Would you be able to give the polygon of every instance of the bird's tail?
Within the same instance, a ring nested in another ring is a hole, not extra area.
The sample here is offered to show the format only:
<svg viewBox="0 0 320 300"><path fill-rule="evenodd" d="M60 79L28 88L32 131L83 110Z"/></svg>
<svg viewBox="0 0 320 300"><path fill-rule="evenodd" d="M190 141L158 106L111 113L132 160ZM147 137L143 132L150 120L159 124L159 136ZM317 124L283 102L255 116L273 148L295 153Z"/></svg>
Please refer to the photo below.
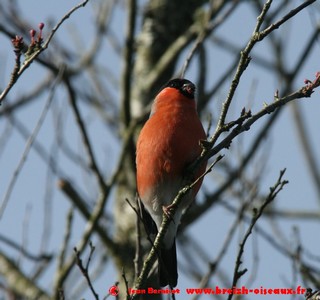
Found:
<svg viewBox="0 0 320 300"><path fill-rule="evenodd" d="M160 250L160 254L158 266L158 269L160 281L160 285L163 287L168 285L173 288L177 285L178 276L177 267L176 245L175 239L172 246L170 249L162 248Z"/></svg>

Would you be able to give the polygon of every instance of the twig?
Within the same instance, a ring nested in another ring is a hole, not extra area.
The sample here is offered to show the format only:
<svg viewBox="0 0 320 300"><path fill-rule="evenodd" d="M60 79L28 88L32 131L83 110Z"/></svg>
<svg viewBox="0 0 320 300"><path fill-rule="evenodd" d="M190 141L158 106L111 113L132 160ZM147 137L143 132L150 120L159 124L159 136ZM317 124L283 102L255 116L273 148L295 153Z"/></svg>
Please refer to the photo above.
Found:
<svg viewBox="0 0 320 300"><path fill-rule="evenodd" d="M306 127L305 119L303 115L303 112L298 104L299 103L294 102L292 108L294 123L297 129L295 132L297 133L299 141L301 145L303 154L307 164L308 169L310 173L311 179L313 180L314 186L318 196L318 200L320 200L320 173L317 167L317 155L312 147L311 138L308 131Z"/></svg>
<svg viewBox="0 0 320 300"><path fill-rule="evenodd" d="M66 252L68 248L71 234L71 230L73 219L74 213L74 209L75 208L71 207L67 215L66 221L65 232L63 240L61 249L58 257L57 258L57 265L60 270L63 266L64 265Z"/></svg>
<svg viewBox="0 0 320 300"><path fill-rule="evenodd" d="M320 218L320 213L319 211L305 210L282 210L270 208L264 214L265 217L279 218L284 219L293 219L297 220L298 219L312 221L310 220L318 221Z"/></svg>
<svg viewBox="0 0 320 300"><path fill-rule="evenodd" d="M51 158L49 153L47 151L44 146L40 145L42 144L36 140L35 139L32 146L33 152L34 150L43 161L43 162L47 164L55 175L62 176L61 174L63 174L62 170L58 167L55 161ZM20 120L19 118L13 116L15 115L11 114L11 112L8 116L8 119L10 123L17 131L26 142L29 139L32 134L25 126Z"/></svg>
<svg viewBox="0 0 320 300"><path fill-rule="evenodd" d="M197 38L192 48L188 54L186 60L185 58L184 64L180 73L180 77L183 78L192 58L198 49L213 30L217 29L227 18L234 10L237 6L239 3L239 1L233 1L229 9L227 9L225 13L218 17L216 21L212 23L210 23L210 21L214 12L213 7L214 1L211 1L211 8L206 17L207 21L207 23L199 33Z"/></svg>
<svg viewBox="0 0 320 300"><path fill-rule="evenodd" d="M17 181L19 174L20 174L31 148L42 125L46 117L47 113L54 98L56 88L60 82L64 72L64 68L61 68L57 76L50 89L49 93L48 98L43 109L38 121L32 133L27 142L23 153L11 179L1 203L0 208L0 220L2 217L14 187Z"/></svg>
<svg viewBox="0 0 320 300"><path fill-rule="evenodd" d="M131 86L131 77L133 70L134 41L135 28L136 22L136 15L137 5L136 0L130 0L128 4L129 13L128 14L128 18L126 38L126 46L124 52L124 62L125 64L122 76L122 89L123 94L121 98L121 103L122 109L121 107L123 123L126 127L130 124L131 116L130 98Z"/></svg>
<svg viewBox="0 0 320 300"><path fill-rule="evenodd" d="M145 116L142 116L131 121L131 124L126 131L122 148L118 161L118 163L113 174L108 181L106 187L99 196L96 202L96 204L91 215L85 204L85 202L79 194L73 187L69 181L61 179L59 182L60 187L68 197L72 200L84 217L88 220L85 232L77 248L79 252L83 251L86 244L90 237L90 235L94 230L98 233L102 241L115 256L119 255L113 241L107 234L104 228L100 225L98 221L101 215L111 189L111 188L117 180L122 170L124 160L123 158L126 154L136 128L143 120ZM56 277L54 285L54 291L57 293L70 272L74 265L74 255L65 264L63 268Z"/></svg>
<svg viewBox="0 0 320 300"><path fill-rule="evenodd" d="M25 210L24 217L22 223L22 234L21 247L21 251L18 256L16 260L17 265L20 265L22 256L22 252L28 247L28 231L30 219L30 215L32 210L32 206L29 204L27 204Z"/></svg>
<svg viewBox="0 0 320 300"><path fill-rule="evenodd" d="M71 9L67 14L65 14L52 30L50 34L44 44L33 52L24 62L22 66L20 67L18 71L14 71L15 80L11 80L7 86L0 95L0 104L1 104L5 97L7 95L18 79L23 73L40 54L48 47L51 40L56 32L64 22L65 21L77 10L81 7L83 7L87 4L89 0L85 0Z"/></svg>
<svg viewBox="0 0 320 300"><path fill-rule="evenodd" d="M70 81L67 77L65 81L67 88L67 89L69 96L69 100L75 116L81 135L85 150L86 150L89 160L89 166L95 175L97 179L99 186L101 190L105 190L107 188L103 177L100 171L97 163L96 160L88 134L77 103L76 94Z"/></svg>
<svg viewBox="0 0 320 300"><path fill-rule="evenodd" d="M280 115L281 110L276 110L267 121L262 128L252 144L251 149L247 153L242 162L240 166L230 172L229 180L226 181L218 190L208 197L206 201L202 204L197 206L193 211L192 216L186 216L184 224L190 224L196 219L214 203L218 200L220 196L238 177L239 172L243 170L248 163L252 157L257 151L260 145L264 138L271 129L276 120ZM295 78L298 72L302 68L303 64L308 56L309 51L312 49L317 37L319 32L319 28L317 28L302 52L296 64L292 69L292 71L283 71L283 73L288 75L285 79L286 85L284 88L284 94L286 94L291 88L292 79ZM216 84L212 91L209 92L207 97L210 98L210 95L214 94L218 87L222 84L223 80ZM311 217L317 217L314 213ZM225 78L225 74L223 77Z"/></svg>
<svg viewBox="0 0 320 300"><path fill-rule="evenodd" d="M186 187L186 192L187 192L193 188L198 182L204 178L207 174L211 172L213 168L220 160L224 158L224 155L219 155L209 166L204 173L199 176L191 185ZM173 204L174 206L174 202L173 200ZM179 204L178 202L177 205Z"/></svg>
<svg viewBox="0 0 320 300"><path fill-rule="evenodd" d="M62 289L60 290L59 291L59 295L58 296L59 298L57 299L61 300L65 300L64 290Z"/></svg>
<svg viewBox="0 0 320 300"><path fill-rule="evenodd" d="M136 206L133 206L129 200L130 199L125 199L129 206L132 208L136 215L136 226L137 230L136 245L136 251L134 260L135 268L135 277L134 281L136 281L138 277L141 270L142 257L141 254L141 234L140 223L144 224L145 227L145 221L143 218L142 208L141 205L142 205L138 196L137 194L136 199ZM146 230L147 235L147 239L151 245L154 248L154 244L152 240L148 231Z"/></svg>
<svg viewBox="0 0 320 300"><path fill-rule="evenodd" d="M218 144L216 146L209 150L199 159L198 164L207 159L215 155L224 148L228 148L235 137L244 131L248 131L253 124L262 117L275 111L279 108L292 101L297 99L306 98L310 97L314 91L315 88L319 87L320 83L320 73L317 73L315 81L306 80L306 85L294 92L288 95L278 99L276 95L273 103L269 104L265 103L264 108L249 118L250 114L247 115L248 119L241 123L237 127L233 129L231 133ZM226 127L221 127L220 130L219 135L224 132L226 128L230 129L230 125ZM243 116L237 120L232 124L236 124ZM210 142L213 141L211 137Z"/></svg>
<svg viewBox="0 0 320 300"><path fill-rule="evenodd" d="M83 265L82 260L80 256L80 251L79 253L76 247L74 249L76 256L76 261L77 265L87 281L88 284L93 295L96 300L99 300L99 296L94 289L89 274L89 267L91 260L93 254L95 250L95 248L91 242L89 243L90 249L90 251L88 259L85 268Z"/></svg>
<svg viewBox="0 0 320 300"><path fill-rule="evenodd" d="M122 277L124 281L126 289L126 298L129 299L130 299L129 286L129 284L125 274L125 270L123 268L122 273Z"/></svg>
<svg viewBox="0 0 320 300"><path fill-rule="evenodd" d="M226 117L235 92L238 86L241 77L243 73L249 64L251 59L249 55L251 51L254 46L258 41L256 37L261 26L265 16L271 6L272 0L268 0L265 4L260 15L258 16L256 26L252 36L248 43L244 49L240 54L240 60L235 74L230 87L227 97L222 106L222 109L217 127L217 131L224 126ZM216 140L212 140L213 144ZM216 139L219 137L215 135Z"/></svg>
<svg viewBox="0 0 320 300"><path fill-rule="evenodd" d="M141 217L139 213L136 212L136 228L137 232L136 237L136 249L134 261L135 271L135 280L138 276L138 275L140 272L142 261L142 257L141 238L141 232L140 221ZM139 199L137 195L136 197L136 208L140 207L139 206Z"/></svg>
<svg viewBox="0 0 320 300"><path fill-rule="evenodd" d="M216 257L214 261L209 263L209 269L207 273L203 276L199 284L199 288L203 288L207 286L212 275L217 269L219 265L222 261L223 256L226 254L226 250L232 239L236 230L239 226L240 219L241 220L242 220L244 213L248 207L249 203L250 202L245 202L242 206L238 213L236 218L229 230L230 231L226 234L226 238L225 240L220 248L220 251ZM200 295L197 295L192 298L192 300L196 300L198 299Z"/></svg>
<svg viewBox="0 0 320 300"><path fill-rule="evenodd" d="M106 202L107 194L107 190L103 190L99 195L98 199L96 200L96 204L92 211L92 213L88 215L87 222L86 226L81 239L76 247L78 252L81 253L83 252L91 236L93 231L97 231L102 241L108 246L109 250L113 252L116 256L116 249L113 242L107 235L105 231L102 226L98 222L103 212L104 207ZM54 286L54 293L57 294L63 283L67 278L73 267L75 262L75 257L73 256L68 259L68 260L63 267L56 276ZM63 191L70 192L67 188ZM82 213L88 214L83 211Z"/></svg>
<svg viewBox="0 0 320 300"><path fill-rule="evenodd" d="M35 255L25 249L19 244L12 240L0 234L0 241L17 251L18 251L26 258L36 262L42 261L49 262L52 260L53 256L53 254L47 253L48 254L43 254Z"/></svg>
<svg viewBox="0 0 320 300"><path fill-rule="evenodd" d="M52 300L51 296L47 294L47 292L40 288L36 283L36 282L31 279L25 274L21 272L20 268L17 267L16 263L0 250L0 264L1 266L0 271L1 277L6 278L6 289L14 291L18 295L26 298L27 299Z"/></svg>
<svg viewBox="0 0 320 300"><path fill-rule="evenodd" d="M260 41L261 40L263 39L273 31L278 28L291 18L293 17L308 6L318 0L307 0L309 1L304 1L301 5L292 10L281 19L279 21L272 24L267 28L259 33L258 37Z"/></svg>
<svg viewBox="0 0 320 300"><path fill-rule="evenodd" d="M234 273L233 278L232 287L236 287L238 281L240 277L246 273L247 269L239 270L242 263L241 259L243 254L246 242L251 234L254 227L256 223L261 216L264 210L274 199L277 195L288 182L287 180L281 180L286 170L286 169L281 171L278 179L274 186L270 188L269 194L264 201L259 209L255 209L253 213L254 213L250 224L247 230L241 243L240 244L238 254L236 260ZM228 300L231 300L233 296L231 293L228 297Z"/></svg>
<svg viewBox="0 0 320 300"><path fill-rule="evenodd" d="M314 292L311 288L307 288L306 290L305 297L306 300L316 300L320 299L320 290L315 290Z"/></svg>
<svg viewBox="0 0 320 300"><path fill-rule="evenodd" d="M287 248L283 245L276 241L273 235L269 234L263 227L264 226L260 226L256 223L254 228L257 233L264 239L275 249L280 253L286 258L292 259L296 259L295 255L297 254L290 248ZM314 265L300 261L301 266L301 270L302 274L306 269L308 273L309 272L320 273L320 270L314 269ZM235 214L238 212L238 209L232 206L226 202L220 202L227 210ZM248 216L244 215L242 220L248 224L251 224L252 220ZM265 212L264 210L263 216L265 216L268 211L267 209ZM315 257L310 258L315 260Z"/></svg>
<svg viewBox="0 0 320 300"><path fill-rule="evenodd" d="M313 0L307 1L290 12L277 22L271 25L266 29L262 31L259 31L261 26L268 11L271 5L272 0L268 0L265 4L262 10L260 15L258 16L256 26L252 35L248 43L240 55L240 60L238 64L237 70L232 81L227 97L222 106L222 110L220 115L215 134L213 136L210 140L213 145L219 137L221 133L219 133L222 127L224 126L226 117L235 92L237 88L243 73L249 64L251 59L249 55L256 43L261 41L273 31L278 28L284 23L299 12L317 0Z"/></svg>

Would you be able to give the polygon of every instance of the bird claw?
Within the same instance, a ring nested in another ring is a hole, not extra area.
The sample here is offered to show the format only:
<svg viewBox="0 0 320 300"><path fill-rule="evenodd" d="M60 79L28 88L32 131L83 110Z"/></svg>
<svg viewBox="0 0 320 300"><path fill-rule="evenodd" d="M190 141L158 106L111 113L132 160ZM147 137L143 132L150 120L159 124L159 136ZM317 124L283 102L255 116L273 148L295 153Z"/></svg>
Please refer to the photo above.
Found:
<svg viewBox="0 0 320 300"><path fill-rule="evenodd" d="M169 220L173 221L174 224L173 213L173 211L175 207L176 206L172 204L167 206L162 206L163 213L166 215Z"/></svg>

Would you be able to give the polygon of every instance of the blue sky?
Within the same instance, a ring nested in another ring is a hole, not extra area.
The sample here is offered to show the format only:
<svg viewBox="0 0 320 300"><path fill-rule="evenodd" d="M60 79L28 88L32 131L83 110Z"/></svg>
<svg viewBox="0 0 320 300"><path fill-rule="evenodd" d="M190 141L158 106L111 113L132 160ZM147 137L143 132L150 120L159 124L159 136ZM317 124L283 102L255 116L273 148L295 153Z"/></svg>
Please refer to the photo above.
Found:
<svg viewBox="0 0 320 300"><path fill-rule="evenodd" d="M252 174L258 170L259 159L266 159L266 172L261 183L261 189L267 193L269 187L275 183L281 169L288 168L284 177L290 182L275 200L275 206L287 210L296 210L319 211L319 200L311 180L296 132L296 128L292 118L292 105L287 105L263 146L267 155L258 157L256 166L251 169ZM43 199L47 192L47 183L51 180L47 169L35 151L31 150L0 223L0 232L19 242L27 235L27 249L38 252L43 229L44 208ZM252 52L252 62L241 81L227 119L230 121L237 118L242 107L250 107L254 113L262 108L264 102L271 103L276 89L281 92L282 82L255 64L255 58L260 57L270 61L274 54L270 50L267 41L262 41ZM276 251L254 232L247 245L243 266L249 269L248 274L241 280L241 284L246 284L255 267L253 255L258 248L258 272L253 285L274 288L288 286L292 279L291 261ZM217 206L186 231L195 241L203 245L209 257L214 260L233 220L234 215L221 206ZM313 8L309 8L297 16L275 33L286 45L286 66L292 66L319 19L319 6L317 2ZM54 38L54 42L65 43L67 47L77 50L73 43L77 40L86 49L92 41L95 13L97 2L92 0L85 8L81 8L65 22ZM55 135L53 129L56 123L54 109L61 113L62 121L67 129L64 133L71 145L82 145L70 110L63 111L64 100L62 91L57 91L53 105L36 139L46 149L52 149ZM115 145L116 137L96 120L94 111L83 111L90 123L90 134L96 145L95 150L100 161L110 175L115 165L120 145ZM23 1L18 2L25 17L36 29L39 22L47 23L49 19L54 23L79 1L43 1L37 0ZM218 36L227 36L229 41L237 45L245 45L253 30L256 20L256 16L244 3L228 22L217 31ZM26 141L13 129L0 157L0 200L4 195L13 173L25 148ZM53 225L48 248L57 252L62 241L65 223L65 217L70 205L63 195L55 187L55 182L50 182L52 196L50 206L52 210L50 223ZM319 137L320 119L319 91L317 89L311 98L297 101L298 109L302 112L315 154L320 152L320 141ZM286 238L292 247L294 226L299 228L302 243L314 254L320 253L320 244L313 242L320 228L319 222L309 221L298 222L289 219L278 223ZM43 80L44 69L35 62L24 74L8 96L1 109ZM209 83L214 82L234 60L233 56L214 46L209 53ZM14 57L9 39L0 34L0 63L3 67L0 72L0 85L2 89L7 83L14 63ZM33 129L49 96L45 92L38 101L19 112L16 116L29 130ZM247 227L245 223L239 227L238 232L220 266L227 273L223 275L230 279L233 271L238 245ZM319 41L310 58L300 71L294 86L294 90L303 86L305 78L314 79L314 74L320 70L318 55ZM62 159L60 168L69 163L67 176L77 179L77 184L82 183L81 190L93 201L96 195L89 195L94 187L94 179L82 174L77 166ZM119 80L121 65L117 52L105 43L101 52L101 68L105 67ZM238 138L229 151L223 151L227 159L236 159L236 153L247 146L265 120L253 126L251 130ZM124 21L124 4L119 4L112 19L112 31L118 34L114 37L123 45ZM109 268L96 283L97 291L102 295L115 281L113 268L109 263ZM213 115L218 116L230 84L231 77L227 85L222 86L211 107ZM74 235L71 243L76 244L84 228L82 218L76 215L76 221L73 229ZM185 76L194 81L197 60L193 60ZM181 274L179 288L182 289L196 286ZM48 271L41 283L44 287L49 288L52 281L52 275ZM212 186L209 176L221 181L214 172L205 179L204 189L211 190ZM269 222L261 218L257 224L269 232L273 232ZM6 122L0 119L0 132L6 131ZM119 96L116 87L111 92L115 100ZM267 296L254 296L254 299L275 299ZM290 8L297 6L301 1L292 1ZM112 202L108 202L107 211L112 212ZM202 270L206 270L206 266L199 261ZM213 285L220 281L214 279L209 283ZM45 37L50 27L46 26L44 32ZM84 77L78 84L86 83ZM28 263L24 262L24 268L28 269ZM79 153L84 155L83 149L79 149ZM181 250L178 244L178 258ZM54 264L49 270L54 271Z"/></svg>

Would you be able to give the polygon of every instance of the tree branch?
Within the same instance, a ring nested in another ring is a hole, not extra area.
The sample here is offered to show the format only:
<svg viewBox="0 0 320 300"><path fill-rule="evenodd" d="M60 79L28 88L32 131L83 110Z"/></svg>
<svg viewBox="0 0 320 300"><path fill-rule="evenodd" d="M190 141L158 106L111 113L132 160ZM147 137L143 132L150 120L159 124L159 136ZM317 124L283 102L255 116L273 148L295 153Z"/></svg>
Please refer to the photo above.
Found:
<svg viewBox="0 0 320 300"><path fill-rule="evenodd" d="M247 269L239 270L242 263L241 259L243 254L246 242L251 234L254 227L256 223L263 213L265 208L272 202L277 195L288 182L287 180L281 180L286 170L285 169L281 171L278 179L274 186L270 188L270 193L262 204L259 209L254 209L254 214L251 221L250 225L246 232L240 245L238 254L236 260L234 272L233 281L231 287L236 287L239 278L245 273L246 273ZM232 300L233 294L228 295L228 300Z"/></svg>
<svg viewBox="0 0 320 300"><path fill-rule="evenodd" d="M78 9L81 7L83 7L87 4L89 0L86 0L81 3L77 5L73 8L65 15L62 18L56 25L52 30L45 43L37 49L28 57L26 59L21 67L19 65L19 70L13 72L15 72L14 80L11 80L7 86L0 95L0 105L4 99L19 78L24 72L39 55L48 47L51 40L56 32L64 22L66 20Z"/></svg>

